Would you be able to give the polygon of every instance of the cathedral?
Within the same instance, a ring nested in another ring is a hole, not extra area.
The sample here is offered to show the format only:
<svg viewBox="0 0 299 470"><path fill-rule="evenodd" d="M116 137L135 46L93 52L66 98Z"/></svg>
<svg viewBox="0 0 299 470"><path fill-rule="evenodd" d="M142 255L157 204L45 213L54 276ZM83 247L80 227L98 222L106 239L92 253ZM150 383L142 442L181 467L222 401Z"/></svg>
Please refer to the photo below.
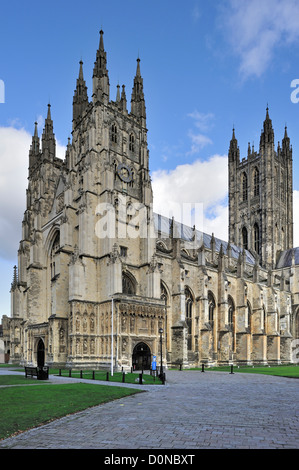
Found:
<svg viewBox="0 0 299 470"><path fill-rule="evenodd" d="M72 138L68 142L64 161L56 157L55 133L49 104L43 132L39 138L36 123L29 154L27 201L22 224L22 235L11 287L11 317L3 317L3 332L11 363L67 368L107 369L113 364L114 370L149 369L155 356L166 367L232 364L276 364L298 362L299 314L299 248L293 248L293 224L292 149L286 128L281 143L275 149L273 126L267 108L258 151L249 145L247 157L241 158L234 129L228 151L229 211L229 241L224 241L174 219L154 213L147 138L146 109L139 57L134 78L129 111L125 87L117 87L114 100L110 100L110 85L102 30L98 47L94 64L91 102L88 96L81 60L73 100Z"/></svg>

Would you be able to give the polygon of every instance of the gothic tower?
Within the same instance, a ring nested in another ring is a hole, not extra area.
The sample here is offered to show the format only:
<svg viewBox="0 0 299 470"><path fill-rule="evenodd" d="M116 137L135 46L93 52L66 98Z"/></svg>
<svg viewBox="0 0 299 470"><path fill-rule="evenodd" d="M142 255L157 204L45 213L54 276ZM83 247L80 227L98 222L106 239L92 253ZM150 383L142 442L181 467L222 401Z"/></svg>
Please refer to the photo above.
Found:
<svg viewBox="0 0 299 470"><path fill-rule="evenodd" d="M259 153L255 151L254 147L249 144L247 158L240 159L240 153L234 129L229 149L228 161L229 171L229 241L250 251L259 258L260 264L265 268L270 269L275 267L278 254L282 251L293 247L293 194L292 171L292 149L286 127L281 146L279 142L276 151L274 147L274 133L267 106L266 114L260 139Z"/></svg>

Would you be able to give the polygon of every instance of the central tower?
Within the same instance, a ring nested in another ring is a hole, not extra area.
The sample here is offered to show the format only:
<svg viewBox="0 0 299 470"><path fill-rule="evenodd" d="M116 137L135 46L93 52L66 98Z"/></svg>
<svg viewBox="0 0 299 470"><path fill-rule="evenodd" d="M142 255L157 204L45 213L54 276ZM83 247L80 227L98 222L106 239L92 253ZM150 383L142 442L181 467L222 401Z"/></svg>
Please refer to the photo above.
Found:
<svg viewBox="0 0 299 470"><path fill-rule="evenodd" d="M292 166L292 149L286 127L281 146L279 142L276 151L274 147L274 133L267 106L266 114L260 139L259 153L255 151L254 147L249 144L247 158L240 159L240 153L234 129L230 144L228 157L229 173L229 241L250 251L258 258L261 265L267 269L275 268L278 253L293 247L293 189Z"/></svg>

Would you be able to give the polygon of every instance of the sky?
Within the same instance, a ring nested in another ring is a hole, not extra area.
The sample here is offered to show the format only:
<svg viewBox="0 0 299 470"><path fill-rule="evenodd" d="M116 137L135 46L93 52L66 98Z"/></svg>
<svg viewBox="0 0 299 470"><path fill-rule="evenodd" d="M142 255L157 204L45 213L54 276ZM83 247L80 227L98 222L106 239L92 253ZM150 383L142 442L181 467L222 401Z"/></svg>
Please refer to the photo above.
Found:
<svg viewBox="0 0 299 470"><path fill-rule="evenodd" d="M247 156L248 142L258 150L260 137L268 105L275 135L275 146L282 140L286 124L293 148L294 184L294 245L299 246L299 4L296 0L129 0L96 0L32 1L11 0L1 4L0 52L0 315L10 315L10 289L19 243L22 237L21 224L26 204L29 148L36 120L41 137L49 102L57 141L57 157L64 158L66 144L72 129L72 101L81 59L90 101L92 90L92 72L99 41L99 30L103 29L110 84L110 99L115 100L118 83L125 86L129 106L137 60L139 56L146 103L150 166L154 196L154 210L165 215L171 205L196 204L203 206L203 230L224 240L228 239L227 176L227 153L234 126L242 158Z"/></svg>

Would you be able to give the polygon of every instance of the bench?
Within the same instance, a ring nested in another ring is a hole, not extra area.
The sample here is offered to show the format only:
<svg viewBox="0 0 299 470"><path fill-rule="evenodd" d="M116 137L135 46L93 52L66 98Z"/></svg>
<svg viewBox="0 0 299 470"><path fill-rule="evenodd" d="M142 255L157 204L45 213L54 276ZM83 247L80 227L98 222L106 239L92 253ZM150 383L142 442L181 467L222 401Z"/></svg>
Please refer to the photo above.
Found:
<svg viewBox="0 0 299 470"><path fill-rule="evenodd" d="M25 377L27 378L28 376L32 377L36 376L37 378L38 374L38 368L36 367L26 367L25 365Z"/></svg>

